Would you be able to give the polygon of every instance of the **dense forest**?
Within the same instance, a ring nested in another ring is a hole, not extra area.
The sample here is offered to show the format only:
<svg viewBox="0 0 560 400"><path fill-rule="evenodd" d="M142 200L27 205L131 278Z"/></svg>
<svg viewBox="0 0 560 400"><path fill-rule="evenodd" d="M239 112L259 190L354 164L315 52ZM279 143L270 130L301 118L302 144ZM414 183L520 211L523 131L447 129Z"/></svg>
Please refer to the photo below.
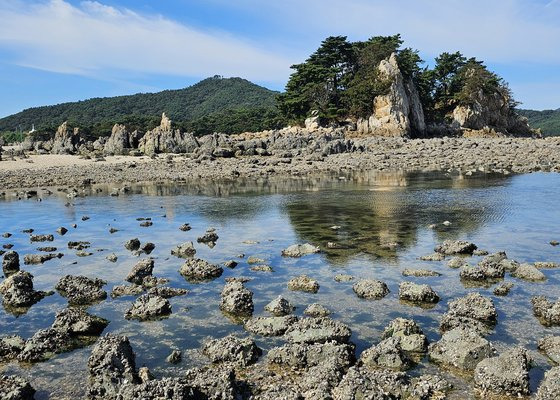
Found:
<svg viewBox="0 0 560 400"><path fill-rule="evenodd" d="M541 129L543 136L560 136L560 109L554 110L548 110L540 111L520 109L516 111L521 115L527 117L531 127L537 129Z"/></svg>
<svg viewBox="0 0 560 400"><path fill-rule="evenodd" d="M29 130L33 124L38 131L54 132L62 122L68 121L71 126L79 126L87 134L94 136L110 134L113 124L118 123L126 124L133 129L151 129L159 124L162 112L166 113L178 127L186 131L193 131L199 134L216 132L235 133L250 130L257 131L282 126L284 122L276 108L275 97L278 93L239 78L223 78L215 76L184 89L106 98L97 98L76 102L27 109L19 113L0 119L0 132L11 132L9 137L18 138L13 132L20 130Z"/></svg>
<svg viewBox="0 0 560 400"><path fill-rule="evenodd" d="M349 42L345 36L327 37L305 62L291 66L293 72L283 93L275 92L240 78L225 78L214 76L184 89L87 100L27 109L19 113L0 119L0 134L8 142L23 139L22 131L30 129L33 124L39 132L52 134L62 122L68 121L70 125L80 127L83 134L92 138L109 134L114 123L126 124L131 129L149 130L158 125L162 112L166 112L178 128L201 135L214 132L236 133L277 128L291 124L301 124L315 109L323 123L337 123L370 115L374 98L389 91L391 83L379 71L378 64L394 53L400 70L405 80L413 83L418 92L427 124L447 123L452 112L458 105L469 106L480 100L481 93L490 97L497 94L513 109L518 105L505 81L486 67L482 61L466 57L459 52L451 53L445 52L436 57L433 69L426 67L417 50L404 46L399 34L391 36L376 36L365 41ZM560 134L560 109L545 111L517 110L520 114L527 117L533 128L541 128L544 135Z"/></svg>

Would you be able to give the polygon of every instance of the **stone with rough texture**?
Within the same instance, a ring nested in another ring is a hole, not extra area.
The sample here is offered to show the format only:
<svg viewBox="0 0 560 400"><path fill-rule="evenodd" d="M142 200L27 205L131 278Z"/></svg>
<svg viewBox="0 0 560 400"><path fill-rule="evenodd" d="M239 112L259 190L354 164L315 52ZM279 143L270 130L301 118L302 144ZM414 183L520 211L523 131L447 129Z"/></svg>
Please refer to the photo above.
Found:
<svg viewBox="0 0 560 400"><path fill-rule="evenodd" d="M262 352L259 348L258 348L253 340L249 338L241 339L233 335L230 335L223 338L210 340L203 345L202 352L205 355L214 363L231 362L240 366L246 366L255 363Z"/></svg>
<svg viewBox="0 0 560 400"><path fill-rule="evenodd" d="M366 299L380 299L386 296L390 292L387 286L384 282L378 280L368 279L357 281L353 286L353 290L358 297Z"/></svg>
<svg viewBox="0 0 560 400"><path fill-rule="evenodd" d="M199 143L192 133L188 133L182 132L178 129L172 129L172 122L163 112L160 125L154 129L147 132L139 141L138 146L138 150L148 155L160 153L193 153L200 147Z"/></svg>
<svg viewBox="0 0 560 400"><path fill-rule="evenodd" d="M538 341L538 349L545 353L555 364L560 364L560 336L548 335Z"/></svg>
<svg viewBox="0 0 560 400"><path fill-rule="evenodd" d="M399 337L402 350L415 353L423 353L427 351L428 342L426 337L421 329L415 321L402 318L397 318L392 321L389 324L384 330L382 336L383 339L394 337Z"/></svg>
<svg viewBox="0 0 560 400"><path fill-rule="evenodd" d="M270 313L275 316L282 316L286 315L291 314L294 308L286 298L279 296L273 300L266 305L264 309Z"/></svg>
<svg viewBox="0 0 560 400"><path fill-rule="evenodd" d="M308 316L315 317L324 317L328 316L332 313L329 309L322 305L318 303L314 303L310 305L304 310L304 314Z"/></svg>
<svg viewBox="0 0 560 400"><path fill-rule="evenodd" d="M16 251L7 251L3 256L2 265L3 273L7 276L14 273L18 271L20 266L19 255Z"/></svg>
<svg viewBox="0 0 560 400"><path fill-rule="evenodd" d="M76 305L86 305L106 299L107 293L102 288L106 283L106 281L96 278L90 278L83 276L77 276L67 275L60 279L55 288L62 296L68 299L69 304Z"/></svg>
<svg viewBox="0 0 560 400"><path fill-rule="evenodd" d="M171 250L171 254L181 258L188 258L192 257L196 254L196 250L192 242L185 242L185 243L175 246L177 247Z"/></svg>
<svg viewBox="0 0 560 400"><path fill-rule="evenodd" d="M287 330L286 335L287 340L294 343L322 343L333 340L342 343L347 343L351 335L351 331L349 327L339 322L326 317L320 318L303 318L296 322Z"/></svg>
<svg viewBox="0 0 560 400"><path fill-rule="evenodd" d="M243 283L237 280L229 280L224 287L221 293L221 298L220 309L225 312L230 314L244 316L248 316L252 315L254 309L253 300L253 293L244 287Z"/></svg>
<svg viewBox="0 0 560 400"><path fill-rule="evenodd" d="M560 392L560 366L558 366L553 368L546 372L544 378L539 387L536 396L536 400L558 400L558 395Z"/></svg>
<svg viewBox="0 0 560 400"><path fill-rule="evenodd" d="M33 400L36 391L27 380L16 376L2 375L0 377L0 398L3 400Z"/></svg>
<svg viewBox="0 0 560 400"><path fill-rule="evenodd" d="M171 306L168 300L160 296L149 294L144 294L136 299L130 308L126 311L125 316L126 319L135 319L141 321L159 319L164 318L171 314Z"/></svg>
<svg viewBox="0 0 560 400"><path fill-rule="evenodd" d="M4 280L0 285L0 293L3 297L3 303L6 307L21 308L29 307L36 303L46 296L46 293L41 291L37 291L33 289L33 275L25 271L19 271Z"/></svg>
<svg viewBox="0 0 560 400"><path fill-rule="evenodd" d="M536 296L531 299L533 307L533 311L536 317L546 326L555 326L560 325L560 298L555 302L550 301L543 296Z"/></svg>
<svg viewBox="0 0 560 400"><path fill-rule="evenodd" d="M534 265L528 264L520 264L515 270L511 272L511 275L519 279L536 282L544 281L548 278L538 269Z"/></svg>
<svg viewBox="0 0 560 400"><path fill-rule="evenodd" d="M152 276L154 265L154 260L150 258L138 261L129 273L125 279L127 281L137 285L142 285L145 278Z"/></svg>
<svg viewBox="0 0 560 400"><path fill-rule="evenodd" d="M481 361L475 368L474 377L475 387L480 393L483 398L489 394L518 397L529 395L529 378L530 360L526 350L522 348L513 348L496 357L488 358Z"/></svg>
<svg viewBox="0 0 560 400"><path fill-rule="evenodd" d="M383 340L378 344L364 351L361 355L359 361L360 365L373 369L378 368L385 368L395 370L408 370L411 366L411 361L403 350L400 344L401 339L397 335Z"/></svg>
<svg viewBox="0 0 560 400"><path fill-rule="evenodd" d="M317 281L313 279L306 275L302 275L292 278L288 283L288 289L294 291L300 291L312 293L317 293L320 287Z"/></svg>
<svg viewBox="0 0 560 400"><path fill-rule="evenodd" d="M399 296L400 300L402 300L414 303L435 303L439 302L439 297L437 293L428 285L424 284L416 284L412 282L402 282L399 287Z"/></svg>
<svg viewBox="0 0 560 400"><path fill-rule="evenodd" d="M181 267L179 272L184 276L187 280L196 282L201 281L211 280L217 278L221 276L223 272L223 268L213 264L211 264L204 260L200 259L190 259L184 263Z"/></svg>
<svg viewBox="0 0 560 400"><path fill-rule="evenodd" d="M263 317L253 317L246 322L244 326L246 330L254 334L265 336L281 336L299 319L295 316L287 315L285 316Z"/></svg>
<svg viewBox="0 0 560 400"><path fill-rule="evenodd" d="M282 256L296 258L311 254L319 253L320 252L319 248L308 243L303 244L295 244L290 246L282 251Z"/></svg>
<svg viewBox="0 0 560 400"><path fill-rule="evenodd" d="M445 240L442 244L437 246L434 250L436 252L444 255L471 254L478 248L475 244L467 241L459 240L455 241L449 240Z"/></svg>
<svg viewBox="0 0 560 400"><path fill-rule="evenodd" d="M52 325L52 328L64 331L71 335L77 335L96 336L100 335L109 323L109 321L103 318L92 315L80 308L65 308L56 314L55 319Z"/></svg>
<svg viewBox="0 0 560 400"><path fill-rule="evenodd" d="M59 126L55 134L52 146L51 153L54 154L73 154L77 152L80 146L84 142L80 135L78 128L70 129L67 122L65 122Z"/></svg>
<svg viewBox="0 0 560 400"><path fill-rule="evenodd" d="M490 298L482 296L478 293L470 293L463 297L456 299L448 303L448 311L442 318L440 322L440 328L443 332L459 327L471 329L481 334L485 334L495 325L497 318L497 312L493 302Z"/></svg>

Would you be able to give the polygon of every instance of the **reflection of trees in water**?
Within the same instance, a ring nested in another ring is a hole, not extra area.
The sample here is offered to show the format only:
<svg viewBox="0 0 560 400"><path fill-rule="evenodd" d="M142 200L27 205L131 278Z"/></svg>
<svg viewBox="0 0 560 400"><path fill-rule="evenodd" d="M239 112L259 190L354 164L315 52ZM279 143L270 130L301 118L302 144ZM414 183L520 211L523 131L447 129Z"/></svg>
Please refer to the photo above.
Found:
<svg viewBox="0 0 560 400"><path fill-rule="evenodd" d="M350 179L358 185L352 186L353 191L327 191L294 195L284 202L283 207L300 239L320 246L331 261L343 263L350 257L362 252L373 257L395 258L399 250L415 245L418 230L434 223L440 223L446 220L453 221L450 227L438 226L436 233L441 240L452 237L457 237L475 230L488 220L499 217L505 205L498 192L488 188L503 185L506 180L502 178L465 179L461 176L448 176L441 174L401 173L375 173L363 174ZM341 249L327 249L327 242L336 243ZM476 193L472 191L477 188L487 188ZM341 226L337 231L331 226Z"/></svg>

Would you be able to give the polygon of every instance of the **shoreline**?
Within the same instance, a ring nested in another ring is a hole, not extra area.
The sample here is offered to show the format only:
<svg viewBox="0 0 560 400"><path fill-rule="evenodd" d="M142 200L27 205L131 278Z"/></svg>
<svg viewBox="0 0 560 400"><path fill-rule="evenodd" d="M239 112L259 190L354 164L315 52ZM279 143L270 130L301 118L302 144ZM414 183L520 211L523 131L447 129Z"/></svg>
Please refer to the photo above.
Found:
<svg viewBox="0 0 560 400"><path fill-rule="evenodd" d="M188 180L205 180L209 181L279 177L305 177L320 174L366 171L455 171L468 175L478 172L504 174L538 172L560 172L560 138L531 139L527 138L451 138L413 139L369 137L354 140L363 150L329 155L325 156L317 152L286 157L274 155L263 156L259 155L226 158L202 156L196 157L190 154L160 154L153 159L146 156L107 156L101 161L94 159L85 159L75 155L32 155L27 158L16 157L14 161L0 161L0 190L54 186L76 186L94 184L116 184L150 182L182 182Z"/></svg>

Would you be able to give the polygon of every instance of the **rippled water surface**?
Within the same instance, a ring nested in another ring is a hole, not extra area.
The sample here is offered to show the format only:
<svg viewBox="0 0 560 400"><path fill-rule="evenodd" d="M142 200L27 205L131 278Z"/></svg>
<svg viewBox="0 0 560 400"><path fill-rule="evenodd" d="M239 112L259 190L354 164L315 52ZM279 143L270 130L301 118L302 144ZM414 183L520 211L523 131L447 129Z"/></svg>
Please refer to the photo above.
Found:
<svg viewBox="0 0 560 400"><path fill-rule="evenodd" d="M552 298L560 298L560 270L543 270L549 279L544 283L528 283L505 277L516 284L508 297L495 297L491 288L466 288L458 278L459 270L447 268L446 262L424 262L417 258L432 252L435 245L446 239L466 239L491 252L505 250L508 256L521 262L547 261L560 262L560 247L552 247L549 240L560 240L560 175L545 174L499 177L485 176L473 177L401 173L362 175L345 179L331 177L297 180L203 184L135 186L130 194L113 197L107 195L113 186L88 191L88 195L69 198L61 191L38 199L18 200L10 194L0 204L0 232L10 232L14 236L0 239L0 245L11 243L19 254L38 253L36 248L45 245L57 247L65 256L36 266L21 266L35 276L34 283L37 290L51 290L62 275L70 274L101 278L107 281L106 291L124 282L124 278L138 259L123 247L124 242L133 237L156 243L154 275L170 279L170 286L189 289L189 295L170 299L174 311L168 319L151 322L126 321L123 316L133 297L110 298L87 310L112 321L105 331L129 335L136 354L138 366L147 365L156 376L180 375L185 369L207 362L197 351L206 337L221 337L233 331L244 335L243 327L228 319L219 310L220 293L227 277L246 276L254 278L245 285L254 292L255 315L264 315L263 306L281 293L297 306L296 314L301 315L308 304L318 302L332 309L334 318L350 325L358 353L379 341L383 328L396 316L411 317L418 321L431 341L439 339L438 322L450 300L476 290L493 298L499 313L499 322L490 339L500 350L517 343L533 350L537 365L532 374L532 388L536 386L549 365L547 360L536 352L536 341L546 333L560 334L560 329L542 327L533 315L529 300L532 295L545 294ZM38 392L37 398L81 398L87 379L86 365L91 346L30 366L16 364L0 365L0 370L28 377ZM210 226L216 229L219 239L214 249L197 243L197 256L213 263L236 259L240 264L212 282L197 284L187 283L178 272L183 260L170 255L171 248L186 241L196 241ZM27 313L17 317L0 308L0 335L17 334L27 338L39 329L49 327L57 311L65 307L67 301L57 293L32 306ZM404 280L430 284L443 299L430 310L401 304L398 299L398 284ZM386 282L392 293L379 301L360 300L354 294L350 283L337 283L332 278L339 273L351 274L359 278L377 278ZM321 288L317 294L290 292L285 285L291 277L304 273L318 280ZM296 259L281 258L281 250L292 244L309 242L322 247L323 253ZM422 278L404 278L401 274L404 268L429 268L441 273L442 277ZM79 257L66 244L70 241L91 241L93 256ZM246 261L248 256L261 257L275 272L251 272ZM54 233L55 242L30 243L26 228L33 228L37 234ZM172 366L164 361L172 347L184 350L182 364ZM259 346L266 349L282 343L282 339L255 337ZM456 398L465 398L461 391L469 382L449 375L457 387ZM410 373L433 372L437 369L425 361ZM140 227L138 217L152 217L153 227ZM326 242L336 242L346 249L327 250ZM120 257L115 264L104 259L111 251ZM56 235L55 231L61 225L70 229L65 236ZM185 233L178 229L182 223L189 223L193 229ZM110 234L109 227L118 228L118 232ZM438 224L436 229L429 229L429 224ZM91 218L82 222L84 214Z"/></svg>

